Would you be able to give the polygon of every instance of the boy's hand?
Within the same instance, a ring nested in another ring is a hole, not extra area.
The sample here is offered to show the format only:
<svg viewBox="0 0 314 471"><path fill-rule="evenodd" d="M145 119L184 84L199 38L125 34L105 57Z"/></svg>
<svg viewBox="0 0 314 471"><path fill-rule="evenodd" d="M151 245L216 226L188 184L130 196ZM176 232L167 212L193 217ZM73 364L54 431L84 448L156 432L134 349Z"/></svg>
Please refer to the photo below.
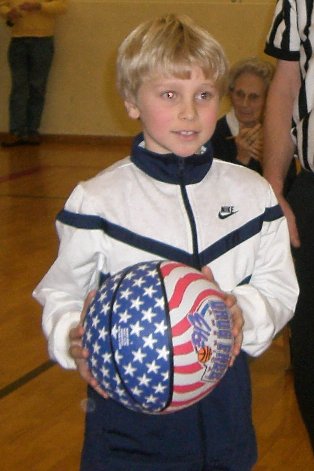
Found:
<svg viewBox="0 0 314 471"><path fill-rule="evenodd" d="M222 292L224 301L231 314L232 318L232 333L234 340L232 355L229 366L233 366L236 356L240 354L243 338L243 329L244 321L241 308L237 305L237 301L235 296L226 292ZM217 288L221 291L221 290L214 278L212 272L209 267L206 266L202 268L202 272L206 277L210 281L216 284Z"/></svg>
<svg viewBox="0 0 314 471"><path fill-rule="evenodd" d="M232 317L232 333L234 340L233 349L229 367L233 365L236 357L240 353L243 340L243 331L244 321L241 308L238 306L236 298L234 295L228 293L224 293L224 301L230 312Z"/></svg>
<svg viewBox="0 0 314 471"><path fill-rule="evenodd" d="M83 309L81 315L80 323L76 327L71 329L69 333L70 345L69 352L76 364L79 372L83 379L103 397L108 399L108 395L102 390L98 384L96 379L92 375L89 369L88 365L87 360L89 353L87 349L83 348L82 343L82 339L84 332L83 322L86 315L87 310L95 295L95 291L91 291L88 295L84 303Z"/></svg>

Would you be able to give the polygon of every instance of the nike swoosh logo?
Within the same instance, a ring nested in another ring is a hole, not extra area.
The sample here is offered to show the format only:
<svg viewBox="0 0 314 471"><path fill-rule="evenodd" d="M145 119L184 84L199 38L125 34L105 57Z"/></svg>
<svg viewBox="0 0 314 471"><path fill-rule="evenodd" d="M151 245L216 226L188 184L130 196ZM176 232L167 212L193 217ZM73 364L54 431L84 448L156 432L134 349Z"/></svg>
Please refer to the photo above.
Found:
<svg viewBox="0 0 314 471"><path fill-rule="evenodd" d="M219 218L221 219L225 219L237 213L238 211L225 212L221 211L220 211L218 215Z"/></svg>

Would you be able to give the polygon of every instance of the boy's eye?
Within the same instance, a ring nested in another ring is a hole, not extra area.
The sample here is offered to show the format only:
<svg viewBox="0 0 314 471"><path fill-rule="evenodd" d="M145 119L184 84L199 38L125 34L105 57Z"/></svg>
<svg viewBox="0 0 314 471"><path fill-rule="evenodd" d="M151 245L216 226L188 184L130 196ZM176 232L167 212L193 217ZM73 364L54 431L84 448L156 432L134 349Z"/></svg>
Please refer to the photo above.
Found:
<svg viewBox="0 0 314 471"><path fill-rule="evenodd" d="M202 92L198 95L201 100L209 100L212 96L213 95L209 92L207 91L203 91L205 92Z"/></svg>
<svg viewBox="0 0 314 471"><path fill-rule="evenodd" d="M172 99L175 97L175 92L171 91L165 91L167 92L163 92L163 94L162 94L165 98Z"/></svg>

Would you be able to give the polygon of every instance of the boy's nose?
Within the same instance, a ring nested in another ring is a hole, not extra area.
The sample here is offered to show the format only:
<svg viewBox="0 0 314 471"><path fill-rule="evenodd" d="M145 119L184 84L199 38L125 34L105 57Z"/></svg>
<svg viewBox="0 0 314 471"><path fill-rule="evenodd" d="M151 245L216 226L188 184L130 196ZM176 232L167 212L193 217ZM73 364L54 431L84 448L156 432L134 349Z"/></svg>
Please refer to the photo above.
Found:
<svg viewBox="0 0 314 471"><path fill-rule="evenodd" d="M196 114L196 110L195 103L191 100L187 100L182 103L182 105L179 114L180 119L191 120L192 120L195 118Z"/></svg>

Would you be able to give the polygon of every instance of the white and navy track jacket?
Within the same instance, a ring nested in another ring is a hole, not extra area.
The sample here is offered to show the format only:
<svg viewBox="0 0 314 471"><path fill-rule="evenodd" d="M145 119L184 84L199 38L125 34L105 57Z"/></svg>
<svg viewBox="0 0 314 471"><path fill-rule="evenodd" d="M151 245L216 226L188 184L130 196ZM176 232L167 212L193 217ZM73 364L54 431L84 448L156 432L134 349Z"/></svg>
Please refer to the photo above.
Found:
<svg viewBox="0 0 314 471"><path fill-rule="evenodd" d="M34 291L35 298L44 306L43 327L48 338L50 355L64 367L73 369L75 365L68 353L68 331L78 322L85 297L90 290L98 286L100 278L141 261L160 259L175 260L197 268L209 265L222 290L231 292L236 296L245 318L243 350L256 357L269 346L273 338L292 317L298 294L298 288L291 256L287 225L270 186L260 175L244 167L213 159L210 145L199 155L183 158L172 155L161 156L145 150L139 135L134 143L130 157L121 160L90 180L79 184L75 189L57 218L57 228L60 239L58 258Z"/></svg>

